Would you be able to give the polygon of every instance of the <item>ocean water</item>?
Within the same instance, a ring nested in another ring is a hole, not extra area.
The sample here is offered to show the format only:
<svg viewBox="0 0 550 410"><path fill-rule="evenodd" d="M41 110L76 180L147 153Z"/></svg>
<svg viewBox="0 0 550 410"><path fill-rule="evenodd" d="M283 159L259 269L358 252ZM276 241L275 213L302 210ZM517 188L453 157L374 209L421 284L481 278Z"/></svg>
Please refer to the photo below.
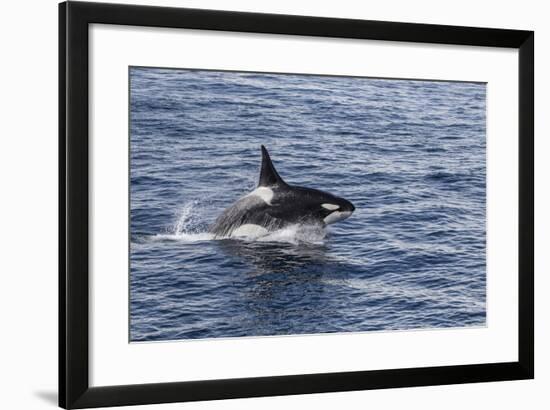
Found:
<svg viewBox="0 0 550 410"><path fill-rule="evenodd" d="M485 139L486 84L475 83L247 73L131 67L130 72L130 341L150 341L230 337L449 328L486 325L485 211ZM225 208L256 187L263 144L267 147L279 174L290 184L322 189L352 201L357 210L349 219L329 226L324 233L294 226L258 240L212 239L206 229Z"/></svg>

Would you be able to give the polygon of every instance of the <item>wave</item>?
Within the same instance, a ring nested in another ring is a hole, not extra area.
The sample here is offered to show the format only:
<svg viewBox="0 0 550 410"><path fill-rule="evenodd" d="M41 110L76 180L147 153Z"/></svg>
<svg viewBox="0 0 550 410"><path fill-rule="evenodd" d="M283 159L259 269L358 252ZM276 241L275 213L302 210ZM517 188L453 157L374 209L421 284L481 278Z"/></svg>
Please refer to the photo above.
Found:
<svg viewBox="0 0 550 410"><path fill-rule="evenodd" d="M154 241L178 241L188 243L192 243L204 241L225 240L236 240L248 242L275 242L295 244L307 243L308 244L323 244L327 234L326 230L318 225L308 224L294 224L268 233L264 235L247 235L236 237L216 237L207 230L207 226L204 222L199 207L199 201L194 200L186 203L179 211L175 222L166 233L158 233L150 238Z"/></svg>

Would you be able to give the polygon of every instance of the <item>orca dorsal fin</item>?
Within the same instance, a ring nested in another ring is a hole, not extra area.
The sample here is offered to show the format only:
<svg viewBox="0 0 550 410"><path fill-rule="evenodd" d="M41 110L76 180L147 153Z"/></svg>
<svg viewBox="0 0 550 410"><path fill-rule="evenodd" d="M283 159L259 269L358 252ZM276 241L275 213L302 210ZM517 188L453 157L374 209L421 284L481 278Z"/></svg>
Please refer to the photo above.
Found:
<svg viewBox="0 0 550 410"><path fill-rule="evenodd" d="M279 175L276 170L272 162L268 152L264 145L261 146L262 156L262 160L259 181L258 186L261 187L262 186L267 187L279 184L287 185L286 184Z"/></svg>

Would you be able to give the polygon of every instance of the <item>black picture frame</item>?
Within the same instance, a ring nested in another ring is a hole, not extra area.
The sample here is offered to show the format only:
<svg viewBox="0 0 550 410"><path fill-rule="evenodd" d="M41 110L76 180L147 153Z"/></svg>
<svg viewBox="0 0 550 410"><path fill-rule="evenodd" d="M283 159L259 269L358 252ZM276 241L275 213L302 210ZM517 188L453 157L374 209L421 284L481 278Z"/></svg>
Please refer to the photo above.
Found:
<svg viewBox="0 0 550 410"><path fill-rule="evenodd" d="M59 3L59 406L66 408L81 408L298 394L526 379L534 378L534 32L527 31L373 21L143 6L74 2ZM498 363L282 376L98 387L90 387L88 375L89 370L88 223L89 198L88 125L88 28L91 23L296 35L510 48L519 50L519 126L518 133L519 155L519 258L518 269L519 297L518 361Z"/></svg>

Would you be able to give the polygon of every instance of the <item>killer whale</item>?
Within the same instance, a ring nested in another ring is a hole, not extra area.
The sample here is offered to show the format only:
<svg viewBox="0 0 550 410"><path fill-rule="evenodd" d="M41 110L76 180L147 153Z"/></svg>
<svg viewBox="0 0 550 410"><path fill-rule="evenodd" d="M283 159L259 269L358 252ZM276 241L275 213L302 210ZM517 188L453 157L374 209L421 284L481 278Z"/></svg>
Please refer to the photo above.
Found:
<svg viewBox="0 0 550 410"><path fill-rule="evenodd" d="M262 144L261 148L262 158L258 187L253 191L239 199L222 213L208 229L216 238L229 237L258 237L293 224L304 223L324 226L348 218L356 209L350 201L320 190L287 184L280 176L274 166L266 148Z"/></svg>

